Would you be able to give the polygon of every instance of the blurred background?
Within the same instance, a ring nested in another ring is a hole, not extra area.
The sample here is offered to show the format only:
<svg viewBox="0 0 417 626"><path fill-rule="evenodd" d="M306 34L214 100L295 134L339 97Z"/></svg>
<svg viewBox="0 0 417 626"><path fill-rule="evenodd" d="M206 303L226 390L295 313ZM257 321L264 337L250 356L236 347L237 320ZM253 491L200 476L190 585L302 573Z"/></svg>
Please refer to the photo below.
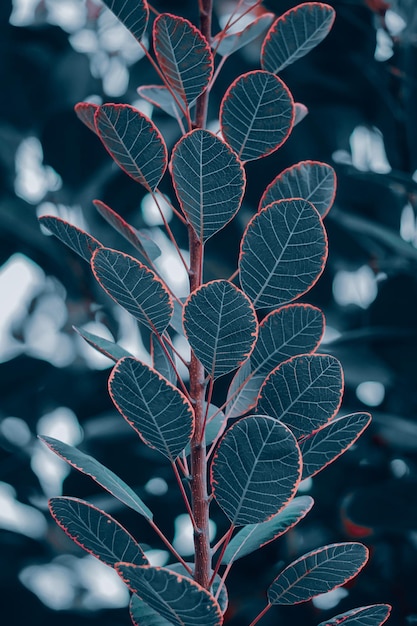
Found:
<svg viewBox="0 0 417 626"><path fill-rule="evenodd" d="M170 149L179 137L178 124L139 98L137 86L159 82L133 38L97 0L1 0L0 11L0 339L0 581L4 624L127 626L128 591L111 570L77 548L48 517L47 498L62 494L83 497L116 517L138 538L155 564L166 564L168 555L137 516L43 449L36 437L40 432L64 440L97 457L135 488L185 559L190 555L190 535L170 472L157 455L143 446L113 408L106 389L111 363L84 343L72 329L74 325L116 340L141 359L148 360L148 339L129 316L106 299L83 261L39 228L37 217L45 213L61 216L91 233L106 245L131 252L95 211L91 199L102 199L137 228L148 229L162 250L158 268L180 293L186 294L186 277L176 261L150 197L115 166L95 136L77 120L72 108L79 100L129 102L156 120ZM328 161L338 172L338 191L335 205L326 220L330 249L326 272L305 300L324 309L328 326L320 351L336 355L344 365L346 384L343 412L372 411L374 423L351 450L302 488L317 501L311 513L290 533L262 551L240 561L230 579L231 602L226 621L232 626L244 626L264 605L264 590L285 562L327 542L361 539L371 548L371 561L357 580L306 605L271 610L261 623L312 626L332 615L357 606L380 602L393 603L392 626L417 624L417 111L417 7L414 0L330 0L338 15L330 36L314 51L281 73L296 99L310 110L280 151L247 167L248 188L244 206L235 221L207 244L207 279L227 276L234 272L239 239L266 186L281 170L303 159ZM230 82L241 73L259 67L259 40L228 59L212 93L209 115L215 125L219 103ZM153 6L197 21L197 0L156 1ZM215 4L214 33L224 24L236 2L219 0ZM286 0L264 0L265 9L280 14L298 3ZM167 210L167 216L182 248L187 248L186 234ZM221 535L224 521L213 519L213 534ZM161 191L172 198L172 189L164 182ZM220 405L228 380L217 391Z"/></svg>

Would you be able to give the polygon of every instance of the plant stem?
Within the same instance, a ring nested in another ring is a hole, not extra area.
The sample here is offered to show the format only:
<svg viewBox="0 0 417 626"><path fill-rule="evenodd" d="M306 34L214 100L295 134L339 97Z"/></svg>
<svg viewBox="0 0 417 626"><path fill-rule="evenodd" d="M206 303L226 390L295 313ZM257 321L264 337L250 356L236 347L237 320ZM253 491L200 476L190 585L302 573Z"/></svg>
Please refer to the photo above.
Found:
<svg viewBox="0 0 417 626"><path fill-rule="evenodd" d="M200 30L210 46L211 43L211 28L213 4L213 0L199 0L200 26ZM197 128L204 128L206 123L208 100L208 95L206 90L197 100L196 105L196 117L195 124Z"/></svg>
<svg viewBox="0 0 417 626"><path fill-rule="evenodd" d="M269 610L270 609L272 605L269 603L267 605L257 616L251 623L249 626L255 626Z"/></svg>

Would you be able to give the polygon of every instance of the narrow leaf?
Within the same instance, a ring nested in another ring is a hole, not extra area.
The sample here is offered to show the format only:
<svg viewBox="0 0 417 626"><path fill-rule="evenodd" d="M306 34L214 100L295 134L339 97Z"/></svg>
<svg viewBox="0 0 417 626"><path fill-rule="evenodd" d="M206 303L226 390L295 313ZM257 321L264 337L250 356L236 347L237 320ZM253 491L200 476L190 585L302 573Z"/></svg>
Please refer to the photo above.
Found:
<svg viewBox="0 0 417 626"><path fill-rule="evenodd" d="M107 248L100 248L93 256L91 265L95 277L104 290L109 294L111 298L152 331L162 333L170 322L173 310L173 304L169 293L164 283L154 272L129 255Z"/></svg>
<svg viewBox="0 0 417 626"><path fill-rule="evenodd" d="M184 449L191 438L193 431L193 410L185 395L156 372L136 359L128 357L118 362L114 368L109 379L109 389L113 402L122 415L148 446L156 449L170 460L174 460Z"/></svg>
<svg viewBox="0 0 417 626"><path fill-rule="evenodd" d="M146 0L135 0L133 4L125 0L102 0L104 3L133 35L140 42L145 32L149 16L149 8Z"/></svg>
<svg viewBox="0 0 417 626"><path fill-rule="evenodd" d="M75 543L91 554L111 567L122 560L137 565L146 565L148 562L140 546L128 532L124 529L122 525L105 512L84 501L75 498L65 497L50 498L49 505L50 511L56 522Z"/></svg>
<svg viewBox="0 0 417 626"><path fill-rule="evenodd" d="M153 36L155 53L160 67L167 82L174 91L188 106L202 94L208 86L213 74L213 58L209 45L201 33L192 23L185 19L168 13L163 13L157 17L154 23Z"/></svg>
<svg viewBox="0 0 417 626"><path fill-rule="evenodd" d="M290 430L275 419L265 416L250 416L236 422L221 439L214 456L211 467L211 481L214 497L233 525L257 524L266 520L280 511L293 497L297 488L301 473L301 455L295 439Z"/></svg>
<svg viewBox="0 0 417 626"><path fill-rule="evenodd" d="M195 231L200 240L204 242L221 229L232 219L239 209L243 197L245 186L245 175L243 167L229 146L209 131L202 129L196 129L183 137L175 146L172 157L172 174L174 186L182 209Z"/></svg>
<svg viewBox="0 0 417 626"><path fill-rule="evenodd" d="M260 201L259 208L260 210L278 200L293 198L301 198L312 203L319 213L322 218L326 216L333 204L336 192L336 177L334 169L329 165L316 161L301 161L280 173L270 184L266 189Z"/></svg>
<svg viewBox="0 0 417 626"><path fill-rule="evenodd" d="M180 121L184 114L178 105L173 95L168 88L162 85L147 85L138 87L137 91L140 97L149 102L169 115Z"/></svg>
<svg viewBox="0 0 417 626"><path fill-rule="evenodd" d="M262 47L261 58L261 64L264 69L275 74L305 55L320 43L327 35L331 29L335 18L335 11L331 6L318 2L307 2L290 9L277 19L269 30Z"/></svg>
<svg viewBox="0 0 417 626"><path fill-rule="evenodd" d="M272 583L268 590L268 599L271 604L291 605L307 601L319 594L325 593L345 584L355 576L363 567L367 561L369 552L364 545L354 542L342 543L327 545L304 555L285 568Z"/></svg>
<svg viewBox="0 0 417 626"><path fill-rule="evenodd" d="M301 122L308 114L308 109L304 104L297 102L294 103L295 113L294 126L295 126Z"/></svg>
<svg viewBox="0 0 417 626"><path fill-rule="evenodd" d="M43 436L39 437L50 449L73 467L82 473L90 477L98 484L120 501L146 518L150 520L153 518L152 512L148 508L131 488L115 474L92 457L67 444L50 437Z"/></svg>
<svg viewBox="0 0 417 626"><path fill-rule="evenodd" d="M368 606L359 607L338 615L328 620L322 622L317 626L381 626L385 623L389 616L391 611L391 606L387 604L377 604Z"/></svg>
<svg viewBox="0 0 417 626"><path fill-rule="evenodd" d="M126 356L131 356L130 353L117 344L92 333L84 329L73 326L74 330L92 347L105 356L116 362Z"/></svg>
<svg viewBox="0 0 417 626"><path fill-rule="evenodd" d="M252 22L242 31L224 36L222 36L222 31L213 41L212 46L220 56L228 56L245 46L256 39L271 25L274 20L275 16L273 13L264 13Z"/></svg>
<svg viewBox="0 0 417 626"><path fill-rule="evenodd" d="M341 404L343 392L343 373L340 363L334 356L314 354L294 357L278 366L267 378L262 388L257 408L258 412L270 415L286 424L292 431L297 439L315 431L331 419L337 412Z"/></svg>
<svg viewBox="0 0 417 626"><path fill-rule="evenodd" d="M75 105L74 110L76 114L80 121L84 123L90 130L96 133L96 130L94 118L98 105L93 103L85 102L80 102Z"/></svg>
<svg viewBox="0 0 417 626"><path fill-rule="evenodd" d="M170 623L176 626L221 626L223 621L220 606L211 594L195 582L187 577L173 572L166 568L160 568L148 566L138 566L121 563L116 568L124 581L129 587L132 592L137 594L147 604Z"/></svg>
<svg viewBox="0 0 417 626"><path fill-rule="evenodd" d="M242 75L232 83L222 100L220 114L221 130L224 137L240 159L245 162L263 157L278 149L285 142L291 131L294 120L294 104L292 96L285 83L271 73L260 70L256 70Z"/></svg>
<svg viewBox="0 0 417 626"><path fill-rule="evenodd" d="M46 215L39 218L40 224L46 228L63 243L89 263L95 250L103 246L99 241L84 231L60 218Z"/></svg>
<svg viewBox="0 0 417 626"><path fill-rule="evenodd" d="M97 133L109 153L117 164L132 178L150 191L154 191L162 177L167 165L167 148L160 132L150 119L130 105L118 104L105 104L98 108L95 115L95 122Z"/></svg>
<svg viewBox="0 0 417 626"><path fill-rule="evenodd" d="M280 512L272 517L268 521L258 524L251 524L244 527L234 536L227 547L222 560L222 564L229 564L259 549L268 543L278 538L297 524L312 508L314 501L310 496L301 496L295 498Z"/></svg>
<svg viewBox="0 0 417 626"><path fill-rule="evenodd" d="M371 421L371 416L366 413L356 413L350 415L344 416L330 422L321 429L302 440L299 445L303 456L303 479L314 476L344 453L348 448L354 444Z"/></svg>
<svg viewBox="0 0 417 626"><path fill-rule="evenodd" d="M197 290L191 293L184 306L183 317L184 330L191 347L210 375L216 378L235 369L248 358L256 340L258 327L256 313L248 297L228 280L216 280L202 286Z"/></svg>
<svg viewBox="0 0 417 626"><path fill-rule="evenodd" d="M154 333L152 333L150 340L150 350L152 361L152 366L154 370L175 386L177 383L177 374L171 362L175 362L175 357L171 348L164 342L165 351L164 349ZM170 359L168 356L169 353Z"/></svg>
<svg viewBox="0 0 417 626"><path fill-rule="evenodd" d="M323 271L327 255L327 236L318 212L310 202L298 199L276 201L255 215L249 223L242 238L239 262L240 277L243 290L250 297L256 308L265 308L270 309L291 301L306 293L315 283Z"/></svg>

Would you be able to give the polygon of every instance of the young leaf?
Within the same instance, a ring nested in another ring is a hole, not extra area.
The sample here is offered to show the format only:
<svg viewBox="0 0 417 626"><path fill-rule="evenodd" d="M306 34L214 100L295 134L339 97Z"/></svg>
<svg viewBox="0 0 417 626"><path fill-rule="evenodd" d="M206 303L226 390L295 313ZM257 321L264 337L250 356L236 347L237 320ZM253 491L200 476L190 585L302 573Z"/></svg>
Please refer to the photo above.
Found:
<svg viewBox="0 0 417 626"><path fill-rule="evenodd" d="M302 479L314 476L316 474L334 461L356 442L359 437L369 424L371 420L371 416L366 413L357 413L344 416L330 422L316 432L308 436L299 443L303 458L303 472Z"/></svg>
<svg viewBox="0 0 417 626"><path fill-rule="evenodd" d="M224 36L222 36L222 31L213 41L212 46L220 56L228 56L240 49L259 37L271 24L274 20L275 16L273 13L264 13L252 22L242 31ZM218 44L218 39L220 40Z"/></svg>
<svg viewBox="0 0 417 626"><path fill-rule="evenodd" d="M191 579L168 569L148 566L137 566L124 563L119 563L116 567L120 575L132 592L137 594L148 605L171 624L178 626L220 626L223 622L220 606L211 594Z"/></svg>
<svg viewBox="0 0 417 626"><path fill-rule="evenodd" d="M240 367L233 378L228 390L227 398L226 413L227 418L240 417L256 406L260 389L265 379L265 375L254 375L251 369L251 364L249 359Z"/></svg>
<svg viewBox="0 0 417 626"><path fill-rule="evenodd" d="M167 148L160 132L149 118L130 105L118 104L106 104L99 107L95 114L95 123L98 136L115 162L132 178L141 184L149 191L154 191L162 177L167 165Z"/></svg>
<svg viewBox="0 0 417 626"><path fill-rule="evenodd" d="M163 376L169 382L175 386L177 383L177 375L173 367L172 362L175 362L175 357L171 348L164 342L165 351L154 333L152 332L150 340L150 350L153 369ZM167 352L171 356L171 361L168 357Z"/></svg>
<svg viewBox="0 0 417 626"><path fill-rule="evenodd" d="M96 279L105 291L109 294L111 298L152 331L162 333L167 327L170 322L173 310L172 300L168 291L161 279L151 270L129 255L107 248L100 248L92 257L91 266Z"/></svg>
<svg viewBox="0 0 417 626"><path fill-rule="evenodd" d="M249 223L242 238L239 262L240 277L243 290L250 297L256 308L270 309L291 301L306 293L315 283L323 271L327 255L327 236L318 212L310 202L298 199L276 201L255 215Z"/></svg>
<svg viewBox="0 0 417 626"><path fill-rule="evenodd" d="M391 606L387 604L377 604L369 606L359 607L338 615L328 620L322 622L317 626L381 626L385 623L389 616L391 611Z"/></svg>
<svg viewBox="0 0 417 626"><path fill-rule="evenodd" d="M105 356L116 362L126 356L132 356L130 353L117 344L111 341L98 336L84 329L73 326L74 330L92 347Z"/></svg>
<svg viewBox="0 0 417 626"><path fill-rule="evenodd" d="M301 161L280 173L270 184L266 189L260 201L259 211L277 200L293 198L301 198L312 203L319 213L322 218L326 216L333 204L336 192L336 176L333 168L327 164L315 161Z"/></svg>
<svg viewBox="0 0 417 626"><path fill-rule="evenodd" d="M222 564L229 564L259 549L268 543L278 538L297 524L312 508L314 501L310 496L301 496L293 499L285 508L265 522L257 524L251 524L244 527L233 537L227 547L222 560Z"/></svg>
<svg viewBox="0 0 417 626"><path fill-rule="evenodd" d="M291 605L307 601L319 594L325 593L345 584L355 576L363 567L367 561L369 552L364 545L354 542L331 544L305 554L285 568L276 578L268 589L268 599L270 604Z"/></svg>
<svg viewBox="0 0 417 626"><path fill-rule="evenodd" d="M225 374L240 366L248 357L256 340L258 327L256 313L248 297L228 280L217 280L203 285L197 290L191 293L184 306L183 315L184 330L191 347L210 375L215 378Z"/></svg>
<svg viewBox="0 0 417 626"><path fill-rule="evenodd" d="M228 89L222 100L220 114L221 129L223 136L238 156L240 160L245 162L263 157L278 149L285 142L291 131L294 120L294 104L292 96L286 85L277 77L270 73L260 70L256 70L242 75L235 80Z"/></svg>
<svg viewBox="0 0 417 626"><path fill-rule="evenodd" d="M259 413L270 415L286 424L298 439L315 431L331 419L337 412L341 404L343 392L343 373L340 363L334 356L314 354L294 357L283 363L270 373L261 389L261 393L257 407Z"/></svg>
<svg viewBox="0 0 417 626"><path fill-rule="evenodd" d="M80 102L75 105L74 110L76 114L80 121L84 123L90 130L96 133L96 130L94 118L98 105L93 103L85 102Z"/></svg>
<svg viewBox="0 0 417 626"><path fill-rule="evenodd" d="M181 120L184 114L176 102L174 97L167 87L160 85L147 85L138 87L137 91L140 97L141 97L177 120Z"/></svg>
<svg viewBox="0 0 417 626"><path fill-rule="evenodd" d="M191 438L193 431L193 410L187 398L175 387L156 372L144 364L134 358L126 357L117 363L112 372L109 379L109 392L114 403L121 414L147 445L158 450L162 454L171 460L175 459L184 449Z"/></svg>
<svg viewBox="0 0 417 626"><path fill-rule="evenodd" d="M133 5L125 0L102 0L104 3L133 35L140 42L145 32L149 16L149 8L146 0L135 0Z"/></svg>
<svg viewBox="0 0 417 626"><path fill-rule="evenodd" d="M211 481L214 497L233 525L257 524L266 520L280 511L294 497L301 475L301 455L294 436L289 429L278 421L267 416L250 416L236 422L224 435L217 448L211 466Z"/></svg>
<svg viewBox="0 0 417 626"><path fill-rule="evenodd" d="M245 186L245 175L243 167L234 153L227 144L205 129L196 129L183 137L175 146L172 156L172 174L174 186L182 209L201 241L204 242L221 229L232 219L239 209L243 197Z"/></svg>
<svg viewBox="0 0 417 626"><path fill-rule="evenodd" d="M308 108L303 104L295 101L294 105L295 111L294 126L295 126L301 122L308 114Z"/></svg>
<svg viewBox="0 0 417 626"><path fill-rule="evenodd" d="M74 542L91 554L111 567L122 560L137 565L146 565L148 562L140 546L128 532L124 529L122 525L105 512L84 501L69 497L56 497L50 499L49 506L50 512L57 523Z"/></svg>
<svg viewBox="0 0 417 626"><path fill-rule="evenodd" d="M39 218L40 224L46 228L63 243L89 263L95 250L103 246L99 241L84 231L60 218L46 215Z"/></svg>
<svg viewBox="0 0 417 626"><path fill-rule="evenodd" d="M261 66L266 70L275 74L305 55L320 43L327 35L331 29L335 18L335 11L331 6L318 2L308 2L299 5L287 11L276 20L268 32L262 47L261 56Z"/></svg>
<svg viewBox="0 0 417 626"><path fill-rule="evenodd" d="M153 37L155 53L160 67L167 82L173 90L184 102L188 106L202 94L208 86L213 74L213 57L209 46L206 40L197 28L192 23L185 19L168 13L162 13L155 20L153 30Z"/></svg>
<svg viewBox="0 0 417 626"><path fill-rule="evenodd" d="M51 437L41 436L40 439L56 454L73 467L82 473L90 477L98 484L124 504L149 520L153 518L152 512L148 508L131 488L115 474L92 457L67 444L66 444Z"/></svg>

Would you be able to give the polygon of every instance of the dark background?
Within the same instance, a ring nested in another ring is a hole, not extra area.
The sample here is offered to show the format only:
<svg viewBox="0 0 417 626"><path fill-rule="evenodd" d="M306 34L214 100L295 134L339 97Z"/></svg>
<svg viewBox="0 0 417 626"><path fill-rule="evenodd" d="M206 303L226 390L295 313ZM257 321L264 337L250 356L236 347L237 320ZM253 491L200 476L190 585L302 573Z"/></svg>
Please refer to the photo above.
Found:
<svg viewBox="0 0 417 626"><path fill-rule="evenodd" d="M96 138L75 118L74 103L94 95L105 101L135 102L137 86L156 81L147 61L135 60L133 47L106 39L97 3L73 1L76 19L67 21L64 4L57 0L33 2L33 11L24 14L16 1L11 24L12 2L0 2L0 277L2 320L0 376L0 579L2 594L2 618L6 624L128 626L125 593L73 545L47 515L46 498L60 493L85 497L117 517L143 543L161 549L141 520L96 488L95 484L74 471L69 474L42 452L36 436L40 431L78 444L136 488L170 537L174 534L172 520L182 512L169 473L158 458L138 443L136 436L116 414L106 391L109 364L97 362L71 329L74 324L110 329L116 339L129 335L137 347L139 339L137 328L118 312L98 289L86 265L58 242L40 232L36 215L51 211L84 227L106 244L117 248L124 245L95 212L90 200L100 198L138 227L147 227L141 209L143 191L114 166ZM310 112L281 150L267 158L247 165L248 190L242 215L207 245L207 278L229 275L235 268L235 255L244 224L255 209L264 188L283 168L306 158L332 163L338 174L338 192L334 208L326 219L330 249L327 271L305 300L323 308L330 328L322 351L336 355L344 365L346 384L343 412L372 410L374 421L355 447L313 480L308 491L316 501L314 509L296 529L266 549L239 562L230 578L231 602L227 624L245 626L264 604L264 590L285 562L325 543L361 538L372 550L369 564L341 598L336 594L334 607L321 610L312 604L271 610L261 624L314 625L336 613L373 602L393 603L392 626L417 624L417 262L416 190L417 150L416 98L417 86L417 11L413 0L333 0L338 15L332 33L315 51L281 73L294 95ZM214 119L224 91L236 75L259 66L259 42L228 60L212 94L210 116ZM153 3L158 10L176 12L195 21L197 0ZM179 135L174 121L154 111L154 120L159 124L170 149ZM264 7L279 14L298 3L289 1L265 0ZM148 481L154 477L165 479L169 491L161 497L152 492ZM181 244L186 247L185 232L172 224Z"/></svg>

